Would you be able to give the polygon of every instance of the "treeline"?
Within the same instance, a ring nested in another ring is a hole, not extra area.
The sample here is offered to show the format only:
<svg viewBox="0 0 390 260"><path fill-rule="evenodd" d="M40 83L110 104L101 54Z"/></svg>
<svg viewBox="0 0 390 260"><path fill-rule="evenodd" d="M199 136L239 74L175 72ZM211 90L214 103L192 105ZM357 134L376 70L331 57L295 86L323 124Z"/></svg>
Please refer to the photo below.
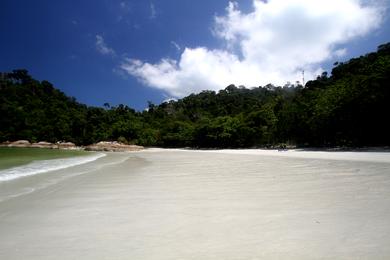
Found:
<svg viewBox="0 0 390 260"><path fill-rule="evenodd" d="M78 103L74 98L67 96L48 82L34 80L26 70L16 70L10 73L0 73L0 141L24 139L35 141L43 140L53 142L62 140L74 142L78 144L88 144L104 140L115 140L148 146L213 148L244 147L265 147L284 144L321 147L340 146L356 147L365 146L381 146L390 145L390 129L387 117L390 111L389 87L390 79L390 42L378 47L378 51L351 60L345 63L336 63L330 75L325 72L315 80L307 82L304 87L300 85L279 87L269 85L250 89L231 85L218 92L208 91L190 95L180 100L167 102L157 105L149 103L147 110L139 112L124 105L115 106L91 107Z"/></svg>

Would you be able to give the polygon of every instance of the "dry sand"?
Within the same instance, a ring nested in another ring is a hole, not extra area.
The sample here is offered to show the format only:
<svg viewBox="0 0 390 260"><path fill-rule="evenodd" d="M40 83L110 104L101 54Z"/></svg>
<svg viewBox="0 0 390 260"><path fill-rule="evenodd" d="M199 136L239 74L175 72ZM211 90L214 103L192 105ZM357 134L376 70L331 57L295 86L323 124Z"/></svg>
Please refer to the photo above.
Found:
<svg viewBox="0 0 390 260"><path fill-rule="evenodd" d="M246 259L390 259L390 153L285 152L252 150L236 151L183 151L158 149L132 153L111 154L92 163L38 176L25 177L1 186L3 199L0 203L0 259ZM34 186L31 192L12 197L11 190Z"/></svg>

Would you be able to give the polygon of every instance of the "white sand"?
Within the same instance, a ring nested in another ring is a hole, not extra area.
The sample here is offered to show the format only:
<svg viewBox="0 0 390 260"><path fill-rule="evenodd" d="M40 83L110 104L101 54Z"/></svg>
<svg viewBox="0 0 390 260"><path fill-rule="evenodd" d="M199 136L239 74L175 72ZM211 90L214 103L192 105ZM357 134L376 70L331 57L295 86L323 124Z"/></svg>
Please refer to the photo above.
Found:
<svg viewBox="0 0 390 260"><path fill-rule="evenodd" d="M28 194L4 200L0 203L0 259L358 259L390 259L390 153L334 152L285 152L252 150L204 151L200 152L156 149L132 154L112 154L86 166L74 167L58 174L63 177L67 173L72 176L39 188ZM45 177L34 176L11 184L34 186Z"/></svg>

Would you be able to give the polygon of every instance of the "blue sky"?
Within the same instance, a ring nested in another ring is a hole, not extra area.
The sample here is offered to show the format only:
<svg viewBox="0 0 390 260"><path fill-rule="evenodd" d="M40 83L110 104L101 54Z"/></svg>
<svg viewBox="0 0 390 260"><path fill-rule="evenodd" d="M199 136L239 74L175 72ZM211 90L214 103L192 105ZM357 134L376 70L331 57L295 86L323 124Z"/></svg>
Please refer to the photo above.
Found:
<svg viewBox="0 0 390 260"><path fill-rule="evenodd" d="M106 102L115 105L122 103L140 110L146 107L148 100L157 103L169 98L177 98L206 89L219 90L231 83L238 85L257 86L272 83L279 85L300 80L299 73L304 69L308 80L324 70L329 70L335 61L341 61L375 50L378 45L390 41L390 23L387 9L388 1L360 1L354 0L326 1L295 0L288 1L278 0L261 1L257 0L242 0L237 3L219 0L207 1L177 0L144 1L138 0L112 0L56 1L2 0L0 22L0 72L21 68L27 69L32 76L40 80L47 80L66 93L89 105L101 106Z"/></svg>

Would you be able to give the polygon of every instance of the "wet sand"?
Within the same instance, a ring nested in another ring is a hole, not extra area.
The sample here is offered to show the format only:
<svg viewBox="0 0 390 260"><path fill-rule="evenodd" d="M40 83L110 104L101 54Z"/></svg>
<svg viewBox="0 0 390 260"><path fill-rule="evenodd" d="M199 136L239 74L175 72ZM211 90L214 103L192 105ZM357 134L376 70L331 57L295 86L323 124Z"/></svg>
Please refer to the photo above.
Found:
<svg viewBox="0 0 390 260"><path fill-rule="evenodd" d="M390 259L390 157L390 153L294 152L260 151L256 150L238 151L185 151L156 149L133 153L111 154L92 163L44 175L27 177L1 186L3 199L0 203L0 259L357 259ZM44 182L48 178L54 179L31 192L12 197L8 195L14 189L32 186L37 188L36 182Z"/></svg>

